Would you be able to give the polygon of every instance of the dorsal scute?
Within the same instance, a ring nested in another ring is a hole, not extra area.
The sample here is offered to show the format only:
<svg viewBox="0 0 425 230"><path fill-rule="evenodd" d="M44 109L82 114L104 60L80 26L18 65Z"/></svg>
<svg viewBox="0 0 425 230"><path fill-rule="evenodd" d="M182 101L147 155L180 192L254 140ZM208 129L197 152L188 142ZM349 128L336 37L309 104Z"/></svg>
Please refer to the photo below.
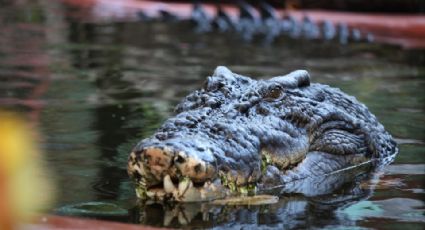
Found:
<svg viewBox="0 0 425 230"><path fill-rule="evenodd" d="M297 70L287 74L288 75L274 77L269 80L270 81L278 82L279 83L286 87L291 88L305 87L310 85L310 76L307 70Z"/></svg>

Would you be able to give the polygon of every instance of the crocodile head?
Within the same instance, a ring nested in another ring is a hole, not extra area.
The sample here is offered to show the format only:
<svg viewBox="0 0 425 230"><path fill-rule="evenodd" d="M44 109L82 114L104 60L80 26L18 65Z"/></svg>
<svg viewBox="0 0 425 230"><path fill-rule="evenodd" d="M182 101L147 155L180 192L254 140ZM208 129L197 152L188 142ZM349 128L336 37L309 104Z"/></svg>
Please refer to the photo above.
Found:
<svg viewBox="0 0 425 230"><path fill-rule="evenodd" d="M313 150L319 150L325 143L313 141L325 135L327 129L315 125L329 119L332 124L340 120L338 116L330 112L329 106L321 94L320 86L314 87L310 86L309 74L302 70L295 71L287 75L264 80L256 80L233 73L225 67L218 67L212 76L208 77L203 88L188 95L176 108L177 115L167 120L152 137L143 140L135 146L129 157L128 164L128 172L135 182L138 197L144 199L187 201L201 201L212 200L232 195L255 193L257 188L282 183L290 177L294 178L309 172L304 168L314 168L324 155L320 152L309 154L310 158L301 168L296 166L302 161L306 161L306 155ZM332 163L328 163L333 155L321 163L332 165L314 171L334 170L333 165L341 166L345 161L338 158ZM347 134L347 138L353 139L354 145L358 144L360 150L363 146L361 141ZM320 135L316 135L315 128L322 131ZM335 140L341 137L335 136Z"/></svg>

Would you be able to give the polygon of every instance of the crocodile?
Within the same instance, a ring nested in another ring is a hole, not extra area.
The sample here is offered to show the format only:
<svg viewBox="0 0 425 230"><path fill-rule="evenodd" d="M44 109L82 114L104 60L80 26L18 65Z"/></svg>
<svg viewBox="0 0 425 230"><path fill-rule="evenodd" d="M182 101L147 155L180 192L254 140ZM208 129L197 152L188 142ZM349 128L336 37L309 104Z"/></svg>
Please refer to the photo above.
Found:
<svg viewBox="0 0 425 230"><path fill-rule="evenodd" d="M127 167L128 174L134 181L138 198L147 200L187 202L216 200L234 196L248 196L262 193L267 194L276 188L285 187L284 191L290 193L319 192L312 185L321 181L320 177L364 164L369 164L376 168L390 163L398 151L396 142L363 103L335 88L317 83L310 83L310 74L304 70L298 70L283 76L278 76L265 80L257 80L234 73L226 67L219 66L205 82L203 88L189 94L175 109L176 115L165 121L153 135L136 144L129 156Z"/></svg>

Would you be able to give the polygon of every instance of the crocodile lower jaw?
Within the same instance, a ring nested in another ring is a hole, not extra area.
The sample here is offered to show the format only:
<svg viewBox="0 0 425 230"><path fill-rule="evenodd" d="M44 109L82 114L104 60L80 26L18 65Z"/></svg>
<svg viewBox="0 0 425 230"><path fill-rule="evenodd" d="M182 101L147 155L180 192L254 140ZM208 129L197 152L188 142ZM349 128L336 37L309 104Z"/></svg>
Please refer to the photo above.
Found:
<svg viewBox="0 0 425 230"><path fill-rule="evenodd" d="M220 179L216 179L213 181L207 181L200 185L194 184L190 179L186 177L181 179L178 184L173 182L170 176L166 175L163 179L162 185L152 187L147 189L142 186L136 186L136 194L139 199L146 199L160 201L168 200L182 202L190 202L209 201L222 198L231 195L231 191L227 188L223 186Z"/></svg>

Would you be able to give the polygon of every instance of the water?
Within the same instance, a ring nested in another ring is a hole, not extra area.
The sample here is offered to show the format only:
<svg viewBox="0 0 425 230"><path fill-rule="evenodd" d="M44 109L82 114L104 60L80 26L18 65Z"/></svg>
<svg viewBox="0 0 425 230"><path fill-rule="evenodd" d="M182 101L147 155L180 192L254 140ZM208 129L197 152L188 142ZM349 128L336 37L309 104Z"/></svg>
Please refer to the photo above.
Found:
<svg viewBox="0 0 425 230"><path fill-rule="evenodd" d="M55 1L29 1L24 4L16 2L0 9L0 107L18 111L28 117L41 137L40 141L45 155L45 163L57 188L57 200L48 212L159 226L203 228L207 227L248 228L259 227L284 228L396 229L400 228L423 229L425 222L424 212L425 176L425 133L424 54L420 50L406 51L397 48L372 44L352 44L345 46L315 41L297 41L282 39L268 46L258 41L246 45L232 34L194 34L188 25L167 23L125 22L88 22L77 17L75 10ZM308 69L314 81L338 87L365 103L399 142L400 152L393 164L387 167L384 172L371 178L359 178L356 184L345 185L361 188L363 192L348 201L330 205L323 202L333 197L342 198L341 194L309 198L298 195L282 196L278 204L259 206L214 206L207 204L178 205L174 207L137 204L132 186L125 172L126 159L131 147L140 139L151 134L172 112L174 105L187 93L198 88L217 65L225 65L235 72L258 78L265 78L286 73L295 69Z"/></svg>

